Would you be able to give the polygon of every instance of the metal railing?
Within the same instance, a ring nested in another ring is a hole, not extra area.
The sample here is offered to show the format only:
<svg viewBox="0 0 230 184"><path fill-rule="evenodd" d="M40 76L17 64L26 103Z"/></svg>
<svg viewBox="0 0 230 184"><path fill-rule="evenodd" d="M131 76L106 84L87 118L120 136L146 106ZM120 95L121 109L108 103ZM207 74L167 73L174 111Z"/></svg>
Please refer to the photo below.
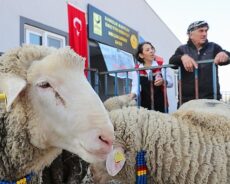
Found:
<svg viewBox="0 0 230 184"><path fill-rule="evenodd" d="M112 95L109 95L109 87L113 87L110 85L109 84L108 79L111 74L115 75L114 76L113 81L114 86L113 91L113 95L111 96L116 96L130 93L131 87L131 79L129 79L129 73L132 72L137 72L138 80L138 86L137 103L138 107L139 107L141 103L140 92L140 71L147 70L163 69L164 78L166 78L167 71L166 73L166 68L170 68L174 66L175 65L163 65L159 66L147 67L140 68L126 69L110 71L102 72L97 73L101 76L104 76L104 93L105 99L106 99ZM125 78L120 80L126 81L125 82L124 86L125 90L126 91L120 90L119 91L119 86L118 79L119 81L118 74L122 74L120 73L125 74ZM166 80L164 83L164 108L166 113L168 111L167 106L167 99ZM152 109L154 109L154 98L152 97L151 99ZM150 72L150 78L153 78L154 74ZM155 93L154 92L152 87L151 90L151 94Z"/></svg>
<svg viewBox="0 0 230 184"><path fill-rule="evenodd" d="M201 64L208 64L212 63L212 73L213 89L213 99L217 99L217 77L216 72L217 68L215 63L212 61L214 61L212 58L211 60L207 60L199 61L197 62L198 66L198 68L196 69L194 69L194 78L195 84L194 82L195 90L195 99L199 99L199 81L198 77L199 77L198 71L200 63ZM179 96L178 94L179 100L179 106L183 105L182 104L182 85L183 85L181 81L182 81L181 71L181 67L179 67L178 72L178 90Z"/></svg>
<svg viewBox="0 0 230 184"><path fill-rule="evenodd" d="M164 74L166 75L166 68L171 68L176 66L173 65L161 65L163 66L146 67L140 68L126 69L110 71L100 72L99 73L97 69L93 69L91 68L86 70L89 72L88 79L95 90L99 95L100 97L104 95L104 99L106 99L112 96L116 96L130 93L131 87L131 80L129 76L130 71L131 72L137 72L138 78L138 83L140 84L140 71L145 70L152 70L162 68L165 70ZM206 60L202 61L198 61L198 69L195 69L194 72L195 99L199 99L199 78L198 80L199 75L198 71L200 63L201 64L208 64L212 63L212 70L213 92L213 99L217 99L217 79L216 70L217 68L213 61L214 60ZM180 67L179 67L177 75L177 84L173 86L178 87L178 91L176 88L176 94L178 101L181 106L182 102L182 90L181 71ZM226 91L228 92L222 92L222 101L227 102L225 103L230 103L230 92ZM140 86L139 84L138 87L137 104L139 107L141 103L140 94ZM118 73L119 74L123 73L125 77L122 79L118 77ZM164 94L164 98L165 98L167 94ZM164 103L165 107L168 105ZM164 88L166 88L166 85L164 85ZM167 77L165 76L164 76L165 79Z"/></svg>
<svg viewBox="0 0 230 184"><path fill-rule="evenodd" d="M99 73L98 69L92 68L86 68L85 71L86 76L87 74L87 79L97 94L99 94Z"/></svg>

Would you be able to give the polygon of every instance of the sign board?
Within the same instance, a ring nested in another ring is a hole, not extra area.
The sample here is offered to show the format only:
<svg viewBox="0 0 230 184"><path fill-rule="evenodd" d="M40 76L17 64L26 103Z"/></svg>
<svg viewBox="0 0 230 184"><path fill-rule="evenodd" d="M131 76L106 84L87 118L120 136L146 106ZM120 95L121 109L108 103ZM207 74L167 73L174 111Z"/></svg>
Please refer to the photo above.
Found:
<svg viewBox="0 0 230 184"><path fill-rule="evenodd" d="M111 46L125 51L133 54L135 53L138 45L138 35L137 31L134 30L117 20L105 13L89 4L88 5L88 27L89 39L92 39L101 43L103 43Z"/></svg>
<svg viewBox="0 0 230 184"><path fill-rule="evenodd" d="M134 68L135 66L134 62L133 55L129 53L113 47L99 43L100 48L106 65L108 71L116 70L129 69ZM117 73L117 77L122 78L126 78L126 73ZM131 72L128 72L128 78L132 79L132 77ZM114 72L113 74L110 74L108 75L115 76Z"/></svg>

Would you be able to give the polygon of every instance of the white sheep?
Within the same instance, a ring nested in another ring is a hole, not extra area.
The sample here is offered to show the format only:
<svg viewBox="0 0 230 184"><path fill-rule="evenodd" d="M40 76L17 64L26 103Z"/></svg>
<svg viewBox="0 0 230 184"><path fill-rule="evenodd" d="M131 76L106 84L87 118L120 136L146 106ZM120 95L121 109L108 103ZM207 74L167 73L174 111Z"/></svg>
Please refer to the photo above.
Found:
<svg viewBox="0 0 230 184"><path fill-rule="evenodd" d="M137 106L137 102L129 95L119 95L121 96L117 96L111 97L104 102L104 105L107 111L111 111L116 109L120 109L124 107L135 106Z"/></svg>
<svg viewBox="0 0 230 184"><path fill-rule="evenodd" d="M112 124L106 111L102 103L87 81L84 75L84 59L68 48L57 49L39 46L25 46L10 50L0 57L0 93L6 93L7 99L7 104L6 109L1 106L0 123L0 183L4 181L6 184L17 181L21 184L25 184L26 180L25 176L32 172L34 174L31 183L41 183L39 174L43 168L51 163L63 149L69 151L78 155L88 162L103 161L112 148L112 142L114 138L114 133Z"/></svg>
<svg viewBox="0 0 230 184"><path fill-rule="evenodd" d="M111 120L114 124L115 134L114 150L108 156L106 163L91 164L90 169L95 184L115 183L132 184L136 182L136 154L142 150L146 151L145 157L147 168L147 180L150 184L154 183L161 184L166 183L179 184L191 184L198 183L203 184L207 183L212 184L230 183L230 107L216 100L195 100L185 104L179 110L172 114L166 114L135 107L125 107L121 109L112 110L109 112ZM198 108L200 104L203 108Z"/></svg>
<svg viewBox="0 0 230 184"><path fill-rule="evenodd" d="M198 100L191 100L187 103L185 103L181 106L180 106L179 110L191 110L201 112L201 111L206 113L213 113L225 116L228 116L230 119L230 115L229 112L230 108L229 104L216 100L204 99L200 99Z"/></svg>

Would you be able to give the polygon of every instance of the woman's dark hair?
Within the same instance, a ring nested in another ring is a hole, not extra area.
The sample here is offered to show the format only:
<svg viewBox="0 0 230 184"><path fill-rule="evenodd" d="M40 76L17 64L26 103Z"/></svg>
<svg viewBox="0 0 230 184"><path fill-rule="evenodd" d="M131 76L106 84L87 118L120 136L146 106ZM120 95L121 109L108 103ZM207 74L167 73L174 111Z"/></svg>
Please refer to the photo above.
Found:
<svg viewBox="0 0 230 184"><path fill-rule="evenodd" d="M144 63L144 60L141 58L139 56L140 53L143 53L143 46L146 44L150 45L155 51L155 47L149 42L143 42L139 44L137 50L136 55L135 53L135 57L140 63Z"/></svg>

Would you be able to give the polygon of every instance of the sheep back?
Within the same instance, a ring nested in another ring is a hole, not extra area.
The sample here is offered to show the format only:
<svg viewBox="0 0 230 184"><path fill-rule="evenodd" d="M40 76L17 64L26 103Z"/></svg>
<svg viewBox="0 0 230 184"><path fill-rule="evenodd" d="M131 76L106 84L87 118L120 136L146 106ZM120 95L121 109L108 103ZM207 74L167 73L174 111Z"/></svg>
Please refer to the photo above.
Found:
<svg viewBox="0 0 230 184"><path fill-rule="evenodd" d="M167 183L187 183L199 183L203 184L208 183L230 183L230 117L229 119L230 110L229 106L222 104L220 110L212 103L209 104L209 110L196 109L184 107L172 114L164 114L159 112L151 111L142 108L130 107L109 111L111 121L114 123L116 139L115 146L120 144L124 148L127 160L123 169L114 177L108 177L105 168L102 164L95 166L94 164L93 175L98 175L96 170L100 170L98 178L107 178L102 182L115 180L122 183L135 183L135 158L138 151L145 150L146 152L145 158L147 163L148 171L147 179L148 183L156 183L160 184ZM195 102L199 104L204 102Z"/></svg>
<svg viewBox="0 0 230 184"><path fill-rule="evenodd" d="M147 151L146 160L148 164L149 173L149 181L154 181L154 183L229 183L230 178L229 177L230 171L228 166L230 162L229 158L230 132L230 119L225 116L202 111L194 110L196 111L188 110L180 110L172 115L155 114L151 112L149 123L143 125L143 129L144 137L148 137L144 143L145 147L143 148Z"/></svg>

